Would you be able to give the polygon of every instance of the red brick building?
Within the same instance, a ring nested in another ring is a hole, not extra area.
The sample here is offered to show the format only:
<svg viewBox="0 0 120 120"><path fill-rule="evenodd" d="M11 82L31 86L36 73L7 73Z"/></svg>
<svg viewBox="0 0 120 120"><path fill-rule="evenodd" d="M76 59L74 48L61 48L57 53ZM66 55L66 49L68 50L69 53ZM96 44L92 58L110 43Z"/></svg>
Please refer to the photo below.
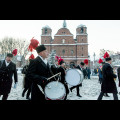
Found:
<svg viewBox="0 0 120 120"><path fill-rule="evenodd" d="M42 30L41 40L41 44L44 44L46 47L49 53L54 49L56 53L56 55L61 56L67 64L73 63L74 62L76 64L80 64L81 61L84 61L84 59L89 59L88 56L88 39L87 28L86 26L81 24L82 25L79 25L76 29L76 39L73 38L73 35L67 27L66 22L64 19L63 26L63 27L59 29L55 35L54 34L54 39L52 39L52 34L51 36L52 30L49 26L47 26L43 27Z"/></svg>

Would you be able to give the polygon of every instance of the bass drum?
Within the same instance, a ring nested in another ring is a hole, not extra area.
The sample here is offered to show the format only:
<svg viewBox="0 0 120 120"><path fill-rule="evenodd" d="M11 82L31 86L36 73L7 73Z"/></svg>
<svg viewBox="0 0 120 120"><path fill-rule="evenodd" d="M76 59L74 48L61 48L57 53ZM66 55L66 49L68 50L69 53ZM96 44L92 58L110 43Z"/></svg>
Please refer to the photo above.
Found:
<svg viewBox="0 0 120 120"><path fill-rule="evenodd" d="M71 86L75 86L81 84L84 78L83 75L82 71L81 71L78 69L68 69L66 72L66 74L65 79L67 83Z"/></svg>
<svg viewBox="0 0 120 120"><path fill-rule="evenodd" d="M44 91L46 100L64 100L64 99L66 95L66 90L64 84L60 83L62 82L56 81L51 81L53 82L49 82L45 87Z"/></svg>

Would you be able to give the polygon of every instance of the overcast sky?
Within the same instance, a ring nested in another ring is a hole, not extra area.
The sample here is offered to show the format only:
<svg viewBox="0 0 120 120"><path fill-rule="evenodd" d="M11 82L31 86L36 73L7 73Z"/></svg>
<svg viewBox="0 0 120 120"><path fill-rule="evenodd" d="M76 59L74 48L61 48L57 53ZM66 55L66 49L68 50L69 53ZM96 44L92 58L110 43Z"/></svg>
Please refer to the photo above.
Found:
<svg viewBox="0 0 120 120"><path fill-rule="evenodd" d="M67 27L74 36L75 39L76 37L76 30L77 26L81 24L86 25L87 29L88 37L88 44L89 42L88 51L90 55L92 61L93 59L93 55L95 51L96 57L97 58L99 58L99 55L100 49L111 50L115 52L120 51L120 20L66 20L67 26ZM52 30L52 37L54 40L54 36L57 32L62 26L63 24L63 20L0 20L0 39L4 38L5 36L19 38L25 39L29 41L33 37L40 41L41 40L40 36L42 27L46 26L47 24Z"/></svg>

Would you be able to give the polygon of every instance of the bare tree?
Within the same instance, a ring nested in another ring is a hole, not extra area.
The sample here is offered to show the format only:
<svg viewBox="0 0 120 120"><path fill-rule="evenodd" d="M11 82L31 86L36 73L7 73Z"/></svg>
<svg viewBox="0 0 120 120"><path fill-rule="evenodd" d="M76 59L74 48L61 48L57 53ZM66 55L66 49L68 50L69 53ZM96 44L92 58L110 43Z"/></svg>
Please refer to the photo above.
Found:
<svg viewBox="0 0 120 120"><path fill-rule="evenodd" d="M17 39L19 38L16 39L11 37L9 38L10 37L6 37L1 40L0 41L0 53L4 59L7 53L13 53L11 52L15 49L17 49L17 57L16 55L13 59L13 61L16 63L18 55L19 57L20 55L22 60L23 58L21 57L25 57L25 55L28 50L27 50L29 43L27 40L23 39Z"/></svg>
<svg viewBox="0 0 120 120"><path fill-rule="evenodd" d="M114 54L115 54L114 51L107 50L103 49L100 49L100 55L99 53L100 57L103 57L106 51L107 53L108 51L108 53L110 56Z"/></svg>

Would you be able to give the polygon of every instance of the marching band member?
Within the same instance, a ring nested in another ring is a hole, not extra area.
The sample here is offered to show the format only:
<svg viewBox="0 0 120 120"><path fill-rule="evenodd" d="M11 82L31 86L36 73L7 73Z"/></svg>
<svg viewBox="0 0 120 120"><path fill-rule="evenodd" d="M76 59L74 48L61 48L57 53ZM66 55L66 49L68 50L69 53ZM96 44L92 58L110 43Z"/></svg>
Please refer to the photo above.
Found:
<svg viewBox="0 0 120 120"><path fill-rule="evenodd" d="M111 66L112 61L111 58L107 52L104 54L105 61L106 61L102 69L103 79L103 81L101 87L101 92L97 100L102 100L102 98L105 92L106 93L113 93L114 100L118 100L117 92L118 94L116 84L114 80L114 78L118 77L113 73L113 68Z"/></svg>
<svg viewBox="0 0 120 120"><path fill-rule="evenodd" d="M64 85L66 90L66 95L64 99L65 101L67 98L68 93L69 95L69 90L66 82L65 81L65 77L66 73L65 68L65 63L63 59L61 57L58 61L58 65L60 65L60 67L58 69L58 73L61 72L61 78L60 83L61 81Z"/></svg>
<svg viewBox="0 0 120 120"><path fill-rule="evenodd" d="M80 97L82 97L79 92L79 90L80 92L79 87L82 87L82 83L76 86L74 86L70 88L70 89L72 93L72 91L75 87L77 91L77 96ZM80 65L79 64L76 68L82 71L83 73L83 69L85 64L84 62L81 62Z"/></svg>
<svg viewBox="0 0 120 120"><path fill-rule="evenodd" d="M39 45L41 46L36 47L36 52L37 50L38 56L34 59L30 61L32 62L30 62L26 76L31 80L32 80L31 98L31 100L36 100L43 101L45 100L45 96L41 90L40 90L38 86L39 84L42 88L43 90L45 86L45 85L47 82L47 78L52 76L51 73L49 63L48 63L46 58L48 57L48 52L45 46L43 45Z"/></svg>
<svg viewBox="0 0 120 120"><path fill-rule="evenodd" d="M14 87L15 89L18 81L18 77L17 74L16 65L12 62L13 54L9 53L9 55L8 53L5 59L6 60L0 61L0 96L3 95L2 100L7 100L9 94L11 90L13 80L12 77L14 74L14 84L15 82ZM15 49L15 52L14 57L17 53L17 52Z"/></svg>
<svg viewBox="0 0 120 120"><path fill-rule="evenodd" d="M102 68L105 63L106 62L102 62L104 61L100 58L98 62L100 64L102 64L98 70L99 81L101 85L103 81ZM104 93L104 96L108 97L110 96L106 93Z"/></svg>

